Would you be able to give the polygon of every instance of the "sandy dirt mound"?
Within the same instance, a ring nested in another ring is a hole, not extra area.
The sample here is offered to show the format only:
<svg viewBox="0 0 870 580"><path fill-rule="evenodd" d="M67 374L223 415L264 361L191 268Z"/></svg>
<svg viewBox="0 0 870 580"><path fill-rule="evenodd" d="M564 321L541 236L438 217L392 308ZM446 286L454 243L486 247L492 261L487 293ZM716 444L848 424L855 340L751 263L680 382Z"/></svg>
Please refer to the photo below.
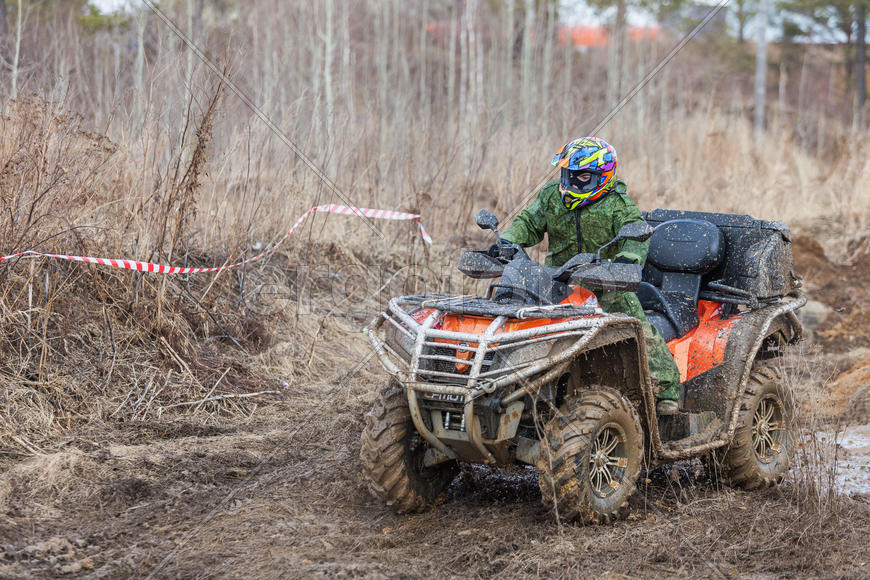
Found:
<svg viewBox="0 0 870 580"><path fill-rule="evenodd" d="M830 385L831 401L832 408L839 416L844 418L847 422L855 424L870 424L870 357L859 359L855 364L839 375Z"/></svg>
<svg viewBox="0 0 870 580"><path fill-rule="evenodd" d="M830 346L839 351L846 351L858 348L870 347L870 307L855 309L830 328L820 333L821 338Z"/></svg>
<svg viewBox="0 0 870 580"><path fill-rule="evenodd" d="M831 310L819 328L815 339L829 352L846 352L858 348L870 346L870 277L870 254L861 255L850 265L835 264L827 258L821 245L815 239L805 236L795 236L793 242L794 270L803 277L808 298L828 306Z"/></svg>
<svg viewBox="0 0 870 580"><path fill-rule="evenodd" d="M852 400L860 390L870 388L870 356L860 358L851 366L837 376L831 383L829 387L831 397L828 402L835 416L844 416L849 410ZM866 422L870 422L870 417L866 417Z"/></svg>
<svg viewBox="0 0 870 580"><path fill-rule="evenodd" d="M805 283L810 287L822 287L834 280L842 279L841 268L834 265L826 256L823 248L819 242L811 237L798 235L793 237L792 242L793 259L795 271L804 278Z"/></svg>

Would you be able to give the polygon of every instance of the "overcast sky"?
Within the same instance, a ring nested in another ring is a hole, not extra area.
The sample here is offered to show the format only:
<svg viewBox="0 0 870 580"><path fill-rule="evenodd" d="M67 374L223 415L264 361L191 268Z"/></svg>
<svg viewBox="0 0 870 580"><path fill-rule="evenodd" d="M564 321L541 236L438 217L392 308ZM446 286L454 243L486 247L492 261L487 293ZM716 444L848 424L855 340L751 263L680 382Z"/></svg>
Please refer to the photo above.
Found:
<svg viewBox="0 0 870 580"><path fill-rule="evenodd" d="M91 0L92 3L98 7L101 11L106 12L116 10L133 2L133 3L140 4L139 0Z"/></svg>
<svg viewBox="0 0 870 580"><path fill-rule="evenodd" d="M594 15L582 0L561 0L561 16L563 20L570 24L598 24L602 21L598 16ZM141 0L91 0L92 4L98 7L102 12L109 12L130 5L141 5ZM651 19L645 15L640 14L635 11L629 11L629 23L635 25L646 25L651 23Z"/></svg>
<svg viewBox="0 0 870 580"><path fill-rule="evenodd" d="M598 25L612 16L611 11L601 16L595 15L592 10L588 8L584 0L560 0L561 7L560 14L562 20L571 25L585 24L590 25ZM142 0L90 0L94 5L104 12L108 12L132 5L141 6ZM637 10L630 10L628 16L629 25L646 26L654 24L654 19L644 12ZM780 32L776 23L772 22L768 34L769 41L779 37ZM750 36L754 36L754 22L750 21L747 32ZM829 41L834 40L822 34L817 40ZM699 0L699 4L708 4L713 0Z"/></svg>

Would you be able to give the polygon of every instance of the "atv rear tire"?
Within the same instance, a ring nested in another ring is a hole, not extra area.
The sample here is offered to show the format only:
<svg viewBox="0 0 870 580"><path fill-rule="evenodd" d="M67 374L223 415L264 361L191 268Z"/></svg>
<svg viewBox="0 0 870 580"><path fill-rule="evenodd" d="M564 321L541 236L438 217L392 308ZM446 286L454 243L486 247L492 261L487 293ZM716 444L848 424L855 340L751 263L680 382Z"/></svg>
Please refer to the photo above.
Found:
<svg viewBox="0 0 870 580"><path fill-rule="evenodd" d="M416 432L411 418L406 395L402 386L395 382L382 388L370 411L366 416L366 425L362 433L360 454L364 477L372 494L398 513L420 512L442 501L447 488L457 474L457 464L453 461L427 468L423 468L423 459L427 446Z"/></svg>
<svg viewBox="0 0 870 580"><path fill-rule="evenodd" d="M709 454L705 457L705 465L710 479L748 490L752 490L771 486L780 481L789 468L794 450L794 436L792 430L794 398L776 368L764 363L756 363L751 372L741 404L735 435L730 445Z"/></svg>
<svg viewBox="0 0 870 580"><path fill-rule="evenodd" d="M593 391L584 392L570 406L566 413L558 415L545 425L539 464L539 484L544 505L554 512L558 518L585 524L604 523L625 517L629 512L628 500L635 490L635 484L642 465L644 438L638 414L631 402L614 389L601 387Z"/></svg>

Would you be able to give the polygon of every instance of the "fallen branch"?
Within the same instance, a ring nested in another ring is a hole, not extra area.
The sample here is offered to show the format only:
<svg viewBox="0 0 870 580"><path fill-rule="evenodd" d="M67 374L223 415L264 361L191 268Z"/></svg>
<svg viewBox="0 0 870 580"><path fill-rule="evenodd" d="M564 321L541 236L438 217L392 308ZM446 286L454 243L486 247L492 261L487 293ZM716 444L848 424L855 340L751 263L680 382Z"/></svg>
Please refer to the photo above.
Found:
<svg viewBox="0 0 870 580"><path fill-rule="evenodd" d="M197 401L181 402L158 408L161 414L163 410L175 407L183 406L198 405L208 402L229 399L238 399L270 394L279 394L279 391L269 390L254 393L230 394L219 395L202 399Z"/></svg>
<svg viewBox="0 0 870 580"><path fill-rule="evenodd" d="M214 384L213 386L206 395L203 402L207 401L209 397L211 397L214 392L220 383L228 373L232 367L228 367ZM194 409L194 413L198 412L202 403Z"/></svg>

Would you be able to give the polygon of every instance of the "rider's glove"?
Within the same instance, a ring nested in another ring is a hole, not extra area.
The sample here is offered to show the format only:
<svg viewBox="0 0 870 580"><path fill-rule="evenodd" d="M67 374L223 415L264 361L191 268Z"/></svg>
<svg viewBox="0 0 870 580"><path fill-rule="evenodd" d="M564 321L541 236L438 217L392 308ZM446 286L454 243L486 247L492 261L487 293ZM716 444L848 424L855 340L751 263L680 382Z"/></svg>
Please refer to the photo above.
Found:
<svg viewBox="0 0 870 580"><path fill-rule="evenodd" d="M619 256L614 259L613 262L616 263L635 264L635 262L634 261L630 259L625 257Z"/></svg>

